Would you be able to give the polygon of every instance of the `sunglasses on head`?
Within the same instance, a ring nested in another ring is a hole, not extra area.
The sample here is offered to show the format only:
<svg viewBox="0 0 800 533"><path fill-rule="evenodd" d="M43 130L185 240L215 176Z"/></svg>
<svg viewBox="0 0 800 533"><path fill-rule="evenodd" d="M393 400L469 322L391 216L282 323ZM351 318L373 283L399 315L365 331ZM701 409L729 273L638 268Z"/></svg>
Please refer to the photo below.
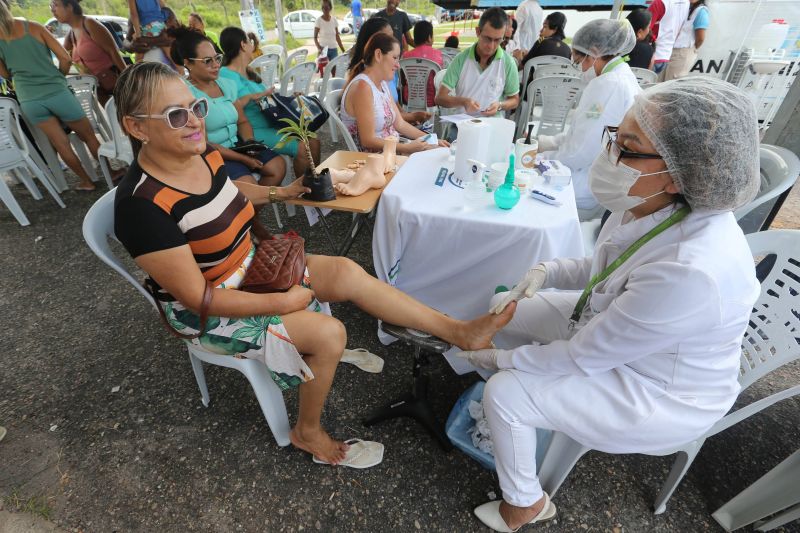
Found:
<svg viewBox="0 0 800 533"><path fill-rule="evenodd" d="M134 114L133 117L138 118L164 119L170 128L175 129L185 128L189 121L190 111L197 119L204 119L208 114L208 103L205 98L201 98L191 103L188 108L176 106L167 108L163 114L156 115L142 114Z"/></svg>
<svg viewBox="0 0 800 533"><path fill-rule="evenodd" d="M209 67L214 63L218 65L222 63L223 59L223 54L218 54L212 57L198 58L187 58L191 61L201 62L204 66Z"/></svg>

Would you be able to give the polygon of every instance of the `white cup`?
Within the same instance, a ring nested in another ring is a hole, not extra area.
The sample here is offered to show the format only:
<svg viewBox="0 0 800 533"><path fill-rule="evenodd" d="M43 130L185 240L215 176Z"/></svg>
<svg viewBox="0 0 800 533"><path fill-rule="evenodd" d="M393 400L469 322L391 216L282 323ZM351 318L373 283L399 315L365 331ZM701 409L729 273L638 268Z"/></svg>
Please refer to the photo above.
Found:
<svg viewBox="0 0 800 533"><path fill-rule="evenodd" d="M531 140L530 144L526 144L524 138L519 138L515 144L515 168L519 169L523 168L530 169L534 168L536 162L536 158L538 147L538 142L534 139Z"/></svg>
<svg viewBox="0 0 800 533"><path fill-rule="evenodd" d="M488 183L489 189L494 190L504 183L506 174L509 166L508 162L496 162L491 164Z"/></svg>

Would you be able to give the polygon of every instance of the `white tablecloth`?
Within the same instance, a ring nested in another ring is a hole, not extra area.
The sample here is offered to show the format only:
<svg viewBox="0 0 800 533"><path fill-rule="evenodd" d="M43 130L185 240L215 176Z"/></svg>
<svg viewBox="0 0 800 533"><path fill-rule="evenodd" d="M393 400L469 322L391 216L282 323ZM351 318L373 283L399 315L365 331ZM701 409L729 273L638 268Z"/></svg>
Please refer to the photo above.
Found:
<svg viewBox="0 0 800 533"><path fill-rule="evenodd" d="M524 195L511 211L503 211L495 206L492 195L487 193L485 208L466 209L462 190L448 178L441 187L435 184L439 169L444 166L452 168L453 162L448 162L449 149L438 149L415 154L406 162L383 192L377 212L373 240L373 259L377 276L426 304L459 319L473 318L487 312L489 301L498 285L513 286L529 268L541 261L561 257L583 257L583 249L580 228L571 185L558 192L545 183L541 177L535 177L531 187L557 196L563 205L557 207L540 202ZM393 338L381 337L384 342Z"/></svg>

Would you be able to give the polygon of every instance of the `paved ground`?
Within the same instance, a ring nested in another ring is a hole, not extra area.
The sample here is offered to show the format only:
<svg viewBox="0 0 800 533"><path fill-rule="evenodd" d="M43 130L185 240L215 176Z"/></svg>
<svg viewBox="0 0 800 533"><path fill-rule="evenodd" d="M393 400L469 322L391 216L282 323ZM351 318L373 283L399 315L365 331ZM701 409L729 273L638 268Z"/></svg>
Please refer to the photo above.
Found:
<svg viewBox="0 0 800 533"><path fill-rule="evenodd" d="M324 423L336 436L375 439L387 444L386 458L380 466L364 471L316 466L306 453L276 446L244 377L226 369L207 368L212 404L203 408L184 347L164 331L147 302L91 254L80 235L82 216L101 193L64 193L67 210L58 209L51 200L34 201L19 186L13 190L33 224L21 229L6 210L0 212L0 315L6 323L0 369L0 423L10 430L0 445L0 532L68 530L73 531L482 531L470 510L498 490L495 476L458 452L443 453L417 425L401 419L366 429L360 421L371 409L400 395L409 387L411 349L400 346L382 347L374 336L376 322L348 305L336 305L333 312L347 325L350 347L365 347L386 358L385 372L374 376L342 364L326 409ZM650 505L671 464L669 458L591 453L580 461L555 499L561 510L557 520L539 529L553 532L594 531L661 532L722 531L709 514L796 449L800 440L800 398L781 403L754 419L708 441L662 516L651 515ZM457 398L478 377L454 375L445 363L435 359L430 367L432 403L443 419ZM795 366L776 373L744 394L747 401L797 382L800 370ZM308 239L309 252L330 253L319 231L297 216L290 224ZM800 189L776 224L800 228ZM370 238L362 234L351 257L371 269ZM297 407L295 392L284 395L292 419ZM349 220L332 214L333 223L342 228ZM786 531L800 531L796 523Z"/></svg>

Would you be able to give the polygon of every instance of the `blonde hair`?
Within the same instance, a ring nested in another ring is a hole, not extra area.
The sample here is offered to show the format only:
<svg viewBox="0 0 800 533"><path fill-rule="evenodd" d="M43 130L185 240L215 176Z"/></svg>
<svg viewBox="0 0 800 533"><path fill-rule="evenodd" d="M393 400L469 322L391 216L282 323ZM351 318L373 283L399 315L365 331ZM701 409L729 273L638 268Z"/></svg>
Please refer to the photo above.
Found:
<svg viewBox="0 0 800 533"><path fill-rule="evenodd" d="M160 62L143 62L134 65L124 70L117 81L114 91L114 99L117 109L118 121L122 126L124 117L139 114L148 114L157 95L162 89L164 82L173 79L182 79L176 72ZM134 156L138 155L142 145L141 141L125 131L129 138L133 148Z"/></svg>
<svg viewBox="0 0 800 533"><path fill-rule="evenodd" d="M10 37L14 29L14 18L11 12L10 7L6 0L0 0L0 37Z"/></svg>

